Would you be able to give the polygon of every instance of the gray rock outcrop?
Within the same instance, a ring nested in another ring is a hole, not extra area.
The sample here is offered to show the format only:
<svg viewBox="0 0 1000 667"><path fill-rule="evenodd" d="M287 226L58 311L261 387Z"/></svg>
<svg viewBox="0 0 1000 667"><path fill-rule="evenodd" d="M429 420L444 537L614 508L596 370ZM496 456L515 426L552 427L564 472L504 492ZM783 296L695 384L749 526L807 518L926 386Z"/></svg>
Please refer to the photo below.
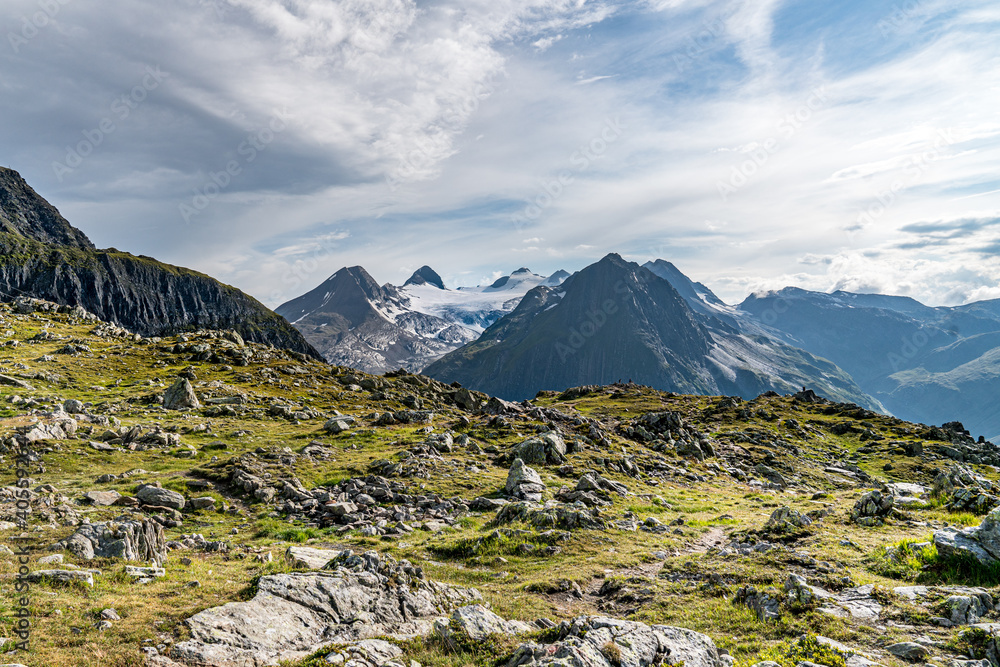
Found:
<svg viewBox="0 0 1000 667"><path fill-rule="evenodd" d="M954 557L971 556L984 565L990 566L1000 562L1000 508L996 508L987 514L979 526L969 527L964 529L946 528L936 531L933 539L940 555L947 557Z"/></svg>
<svg viewBox="0 0 1000 667"><path fill-rule="evenodd" d="M521 645L506 664L506 667L540 667L574 665L585 667L651 667L664 664L676 665L683 662L685 667L723 667L726 663L721 657L713 641L705 635L690 630L662 625L650 626L642 623L602 617L580 617L571 622L565 621L558 628L557 641L546 645L527 643Z"/></svg>
<svg viewBox="0 0 1000 667"><path fill-rule="evenodd" d="M515 446L511 455L516 459L521 459L525 464L547 465L556 465L564 463L567 450L564 440L557 432L551 431L527 439Z"/></svg>
<svg viewBox="0 0 1000 667"><path fill-rule="evenodd" d="M188 408L199 408L201 405L188 378L180 378L164 392L163 399L163 408L170 410L176 410Z"/></svg>
<svg viewBox="0 0 1000 667"><path fill-rule="evenodd" d="M163 563L166 557L165 539L162 526L153 520L131 521L88 523L82 525L69 537L56 544L69 551L82 560L89 560L96 557L109 558L120 558L124 560Z"/></svg>
<svg viewBox="0 0 1000 667"><path fill-rule="evenodd" d="M269 575L260 579L256 595L250 601L230 603L200 612L186 621L192 638L176 645L170 655L173 660L192 665L210 664L219 667L272 664L285 660L299 660L327 644L347 644L376 637L403 638L431 633L435 622L453 608L481 601L478 591L425 580L421 571L409 563L371 552L359 556L345 550L331 563L329 571Z"/></svg>
<svg viewBox="0 0 1000 667"><path fill-rule="evenodd" d="M535 470L527 466L522 459L516 458L511 466L505 486L505 492L512 497L535 502L541 501L543 492L545 488L540 476Z"/></svg>

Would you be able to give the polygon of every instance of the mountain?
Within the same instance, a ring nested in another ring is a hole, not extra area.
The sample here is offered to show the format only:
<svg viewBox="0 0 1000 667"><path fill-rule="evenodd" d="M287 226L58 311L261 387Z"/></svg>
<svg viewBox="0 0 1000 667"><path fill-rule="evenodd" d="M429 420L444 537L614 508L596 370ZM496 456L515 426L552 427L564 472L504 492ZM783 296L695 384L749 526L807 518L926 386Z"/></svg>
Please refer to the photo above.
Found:
<svg viewBox="0 0 1000 667"><path fill-rule="evenodd" d="M391 285L381 286L360 266L341 269L313 290L278 307L276 312L292 322L329 362L371 372L380 373L402 367L417 369L426 365L425 359L437 357L475 338L474 332L443 319L411 310L405 292ZM424 281L409 285L439 291L444 290L426 279L431 270L426 266L414 275L422 274Z"/></svg>
<svg viewBox="0 0 1000 667"><path fill-rule="evenodd" d="M448 289L439 275L429 266L420 267L402 286L379 285L361 266L342 269L311 291L278 307L276 311L290 322L332 363L349 366L371 373L381 373L402 367L415 373L447 353L475 339L489 326L516 307L526 292L543 283L559 285L568 273L561 271L547 278L522 268L485 286Z"/></svg>
<svg viewBox="0 0 1000 667"><path fill-rule="evenodd" d="M996 410L995 397L1000 394L1000 301L985 301L957 307L929 307L907 297L842 292L824 293L791 288L749 296L739 307L791 343L830 360L851 374L858 384L898 417L932 424L958 419L974 432L993 440L1000 436L1000 413Z"/></svg>
<svg viewBox="0 0 1000 667"><path fill-rule="evenodd" d="M411 285L431 285L444 291L445 287L441 278L431 267L424 265L419 269L404 283L404 287Z"/></svg>
<svg viewBox="0 0 1000 667"><path fill-rule="evenodd" d="M808 385L827 397L880 408L836 365L764 335L746 335L723 320L693 309L670 282L614 253L571 276L558 287L537 286L528 293L514 311L486 330L477 341L448 354L425 369L425 374L445 382L456 382L514 401L534 396L539 390L591 384L608 384L627 379L662 390L715 395L729 393L751 398L772 389L787 394Z"/></svg>
<svg viewBox="0 0 1000 667"><path fill-rule="evenodd" d="M161 335L192 329L234 329L249 341L276 345L318 358L318 354L295 329L284 320L251 297L204 274L112 249L98 251L83 232L73 227L54 207L35 192L16 171L0 167L0 291L5 299L28 296L68 305L79 305L101 318L146 336Z"/></svg>

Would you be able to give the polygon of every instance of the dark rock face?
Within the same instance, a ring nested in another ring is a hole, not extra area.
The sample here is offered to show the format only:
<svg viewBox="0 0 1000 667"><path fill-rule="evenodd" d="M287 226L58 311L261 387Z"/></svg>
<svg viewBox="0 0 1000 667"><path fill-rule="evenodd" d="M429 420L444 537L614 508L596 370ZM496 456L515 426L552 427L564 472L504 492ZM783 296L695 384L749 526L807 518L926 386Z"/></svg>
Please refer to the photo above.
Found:
<svg viewBox="0 0 1000 667"><path fill-rule="evenodd" d="M72 227L68 221L50 204L38 195L16 171L0 167L0 231L20 235L44 243L86 249L94 249L94 245L83 232Z"/></svg>
<svg viewBox="0 0 1000 667"><path fill-rule="evenodd" d="M319 354L282 318L251 297L204 274L111 249L98 251L84 234L71 226L52 206L33 191L16 172L0 168L0 290L9 294L30 296L62 304L80 306L102 319L146 336L161 335L192 329L233 329L252 342L269 344L319 358Z"/></svg>
<svg viewBox="0 0 1000 667"><path fill-rule="evenodd" d="M429 284L437 287L440 289L445 289L442 278L429 266L425 265L413 273L411 277L404 283L404 287L408 285L416 285Z"/></svg>

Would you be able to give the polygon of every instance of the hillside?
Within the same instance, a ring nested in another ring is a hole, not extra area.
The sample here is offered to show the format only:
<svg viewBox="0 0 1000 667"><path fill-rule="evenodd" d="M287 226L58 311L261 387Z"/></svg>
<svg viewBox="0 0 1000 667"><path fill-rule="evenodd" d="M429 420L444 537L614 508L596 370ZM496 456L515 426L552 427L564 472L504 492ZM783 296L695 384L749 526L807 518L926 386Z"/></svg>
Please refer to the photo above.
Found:
<svg viewBox="0 0 1000 667"><path fill-rule="evenodd" d="M72 306L79 306L107 321L113 322L145 335L157 335L201 328L231 328L250 341L270 344L319 358L318 353L282 318L245 293L198 272L112 249L98 251L82 232L72 227L51 205L33 191L15 171L0 168L0 264L0 292L8 299L21 296L43 299Z"/></svg>
<svg viewBox="0 0 1000 667"><path fill-rule="evenodd" d="M665 653L699 667L747 666L766 659L790 667L807 658L829 667L842 667L850 649L888 667L901 667L915 656L937 665L992 646L989 636L965 635L966 624L994 620L1000 569L954 558L955 526L975 526L996 503L998 448L971 440L957 424L928 428L806 393L753 398L676 395L629 383L545 393L529 403L509 404L417 375L373 376L312 361L222 332L202 331L169 338L145 338L42 303L1 306L0 439L5 467L0 484L0 575L6 590L19 568L12 550L29 550L31 649L6 658L31 667L216 664L224 667L284 660L288 666L311 667L354 657L369 665L397 664L470 665L518 664L533 643L549 645L535 660L591 646L597 667L619 662L652 667ZM13 462L28 463L31 515L18 526ZM445 640L426 621L469 603L454 614ZM0 609L0 635L13 636L14 606ZM97 539L109 519L120 532L120 541ZM821 650L815 635L844 643L845 648ZM509 475L515 456L535 470ZM181 376L190 384L190 393L170 389ZM363 642L373 635L390 638L389 644ZM392 638L406 627L418 637ZM152 557L164 569L142 569Z"/></svg>

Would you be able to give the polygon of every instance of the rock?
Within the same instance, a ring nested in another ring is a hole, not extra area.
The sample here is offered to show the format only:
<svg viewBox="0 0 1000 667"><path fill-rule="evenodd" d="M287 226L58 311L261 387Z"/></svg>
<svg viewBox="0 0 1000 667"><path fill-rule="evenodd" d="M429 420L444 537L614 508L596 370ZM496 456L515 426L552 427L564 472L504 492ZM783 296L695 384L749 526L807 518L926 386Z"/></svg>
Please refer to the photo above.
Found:
<svg viewBox="0 0 1000 667"><path fill-rule="evenodd" d="M469 390L463 387L458 389L453 395L453 399L456 404L463 409L472 412L478 410L480 406L480 400Z"/></svg>
<svg viewBox="0 0 1000 667"><path fill-rule="evenodd" d="M482 512L487 511L494 511L499 510L510 502L503 499L493 499L480 496L474 499L469 505L470 510Z"/></svg>
<svg viewBox="0 0 1000 667"><path fill-rule="evenodd" d="M146 519L141 521L106 522L81 525L73 535L57 543L59 547L68 550L81 560L89 560L96 557L105 558L121 558L125 560L162 563L166 557L166 548L162 525L154 521Z"/></svg>
<svg viewBox="0 0 1000 667"><path fill-rule="evenodd" d="M513 458L523 460L525 464L552 465L558 465L565 462L566 448L564 440L558 433L551 431L528 439L515 446L512 452Z"/></svg>
<svg viewBox="0 0 1000 667"><path fill-rule="evenodd" d="M919 644L912 642L901 642L884 647L888 652L900 658L909 662L916 662L923 661L929 654L929 650L925 647Z"/></svg>
<svg viewBox="0 0 1000 667"><path fill-rule="evenodd" d="M113 620L111 621L121 620L119 615L114 608L108 608L100 611L100 617L105 620Z"/></svg>
<svg viewBox="0 0 1000 667"><path fill-rule="evenodd" d="M83 413L86 410L83 402L76 399L67 399L63 404L63 409L66 413L75 414Z"/></svg>
<svg viewBox="0 0 1000 667"><path fill-rule="evenodd" d="M453 612L450 619L451 623L442 623L439 632L447 633L452 624L466 632L473 641L481 641L494 634L500 634L509 635L532 631L531 627L524 623L505 620L482 605L477 604L461 607Z"/></svg>
<svg viewBox="0 0 1000 667"><path fill-rule="evenodd" d="M795 532L811 525L812 521L808 516L802 514L798 511L786 506L782 506L772 512L766 524L766 528L778 532Z"/></svg>
<svg viewBox="0 0 1000 667"><path fill-rule="evenodd" d="M762 591L758 591L755 586L749 585L738 588L733 600L734 604L739 604L747 607L753 611L761 622L765 622L771 620L777 620L780 616L780 601L776 598Z"/></svg>
<svg viewBox="0 0 1000 667"><path fill-rule="evenodd" d="M149 485L141 487L136 494L136 498L143 504L180 510L184 509L185 503L184 496L178 492Z"/></svg>
<svg viewBox="0 0 1000 667"><path fill-rule="evenodd" d="M348 416L336 416L325 422L323 426L324 431L331 434L338 434L351 429L355 422L355 418Z"/></svg>
<svg viewBox="0 0 1000 667"><path fill-rule="evenodd" d="M850 515L852 521L860 525L869 526L881 525L893 510L894 496L887 494L883 494L879 491L873 490L863 495L854 506Z"/></svg>
<svg viewBox="0 0 1000 667"><path fill-rule="evenodd" d="M163 399L163 408L170 410L176 410L188 408L200 408L201 405L190 382L186 377L180 378L164 392Z"/></svg>
<svg viewBox="0 0 1000 667"><path fill-rule="evenodd" d="M869 621L877 620L882 610L882 606L872 595L874 584L868 584L863 586L848 588L843 590L823 601L824 605L818 608L818 611L840 618L852 618Z"/></svg>
<svg viewBox="0 0 1000 667"><path fill-rule="evenodd" d="M89 491L83 497L92 504L98 506L110 506L115 504L122 496L119 492L112 490L108 491Z"/></svg>
<svg viewBox="0 0 1000 667"><path fill-rule="evenodd" d="M546 529L555 528L563 530L592 529L597 530L604 530L608 527L597 508L591 509L557 503L548 503L543 508L529 502L513 502L502 507L493 521L492 525L503 525L521 520L539 529Z"/></svg>
<svg viewBox="0 0 1000 667"><path fill-rule="evenodd" d="M936 531L933 539L940 555L945 557L964 556L972 556L982 564L990 566L1000 561L1000 508L995 508L985 517L979 526L962 529L947 528Z"/></svg>
<svg viewBox="0 0 1000 667"><path fill-rule="evenodd" d="M541 645L530 643L522 644L508 661L505 667L553 667L571 665L582 667L652 667L666 663L673 664L683 663L687 667L723 667L727 664L710 638L694 631L663 625L649 626L642 623L602 617L580 617L571 622L565 621L558 627L557 640L551 644ZM608 658L608 645L614 645L616 656Z"/></svg>
<svg viewBox="0 0 1000 667"><path fill-rule="evenodd" d="M596 490L612 492L625 497L628 493L628 489L625 485L605 478L594 472L589 472L580 477L576 486L576 490L581 491L587 491Z"/></svg>
<svg viewBox="0 0 1000 667"><path fill-rule="evenodd" d="M199 612L185 622L190 632L190 639L179 643L171 650L173 660L193 665L207 664L229 667L247 664L276 664L280 661L299 661L325 644L334 643L348 644L377 637L384 638L429 634L443 611L480 601L482 596L476 591L426 580L420 571L409 563L371 552L359 556L345 550L336 558L329 571L279 574L260 577L255 598Z"/></svg>
<svg viewBox="0 0 1000 667"><path fill-rule="evenodd" d="M63 564L63 554L53 554L48 556L40 557L37 562L40 564Z"/></svg>
<svg viewBox="0 0 1000 667"><path fill-rule="evenodd" d="M35 570L21 577L30 582L39 582L45 580L53 580L63 582L80 582L92 587L94 584L94 572L87 570Z"/></svg>
<svg viewBox="0 0 1000 667"><path fill-rule="evenodd" d="M509 472L505 487L507 494L514 497L537 502L541 500L545 487L542 482L540 475L533 469L527 466L520 458L514 460Z"/></svg>
<svg viewBox="0 0 1000 667"><path fill-rule="evenodd" d="M126 566L125 571L126 575L139 578L165 577L166 573L165 568L157 567Z"/></svg>
<svg viewBox="0 0 1000 667"><path fill-rule="evenodd" d="M1000 497L976 488L956 488L952 493L946 508L952 511L965 511L977 514L984 514L1000 504Z"/></svg>
<svg viewBox="0 0 1000 667"><path fill-rule="evenodd" d="M757 464L754 468L754 472L765 479L781 488L786 488L788 484L784 477L777 471L763 464Z"/></svg>
<svg viewBox="0 0 1000 667"><path fill-rule="evenodd" d="M12 377L6 375L0 374L0 385L4 385L13 387L24 390L32 390L35 388L25 381Z"/></svg>
<svg viewBox="0 0 1000 667"><path fill-rule="evenodd" d="M978 595L951 595L944 601L949 613L949 620L956 625L974 625L992 608L992 603L988 607ZM984 591L986 598L991 600L989 594Z"/></svg>
<svg viewBox="0 0 1000 667"><path fill-rule="evenodd" d="M403 654L403 650L390 642L380 639L366 639L350 645L336 652L328 654L325 658L326 662L333 664L349 664L353 667L364 667L368 666L381 667L389 667L393 665L401 667L401 664L393 661Z"/></svg>
<svg viewBox="0 0 1000 667"><path fill-rule="evenodd" d="M322 549L309 547L297 546L291 546L286 550L285 557L291 563L293 567L314 570L322 570L342 552L338 550Z"/></svg>
<svg viewBox="0 0 1000 667"><path fill-rule="evenodd" d="M190 507L195 510L208 509L214 509L216 500L210 496L204 496L202 497L193 498L190 502Z"/></svg>

